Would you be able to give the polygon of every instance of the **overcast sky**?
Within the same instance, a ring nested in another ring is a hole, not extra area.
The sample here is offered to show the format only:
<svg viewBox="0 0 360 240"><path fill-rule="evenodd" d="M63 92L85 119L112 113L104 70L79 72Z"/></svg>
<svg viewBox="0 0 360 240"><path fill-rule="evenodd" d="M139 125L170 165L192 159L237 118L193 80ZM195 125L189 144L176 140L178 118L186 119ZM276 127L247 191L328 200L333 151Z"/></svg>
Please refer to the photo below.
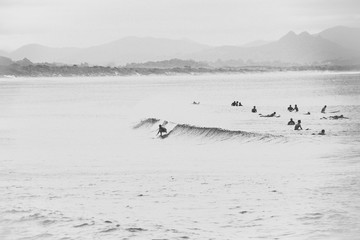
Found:
<svg viewBox="0 0 360 240"><path fill-rule="evenodd" d="M176 39L184 38L211 45L239 45L256 40L276 40L291 30L297 33L304 31L316 33L327 28L340 25L352 27L360 27L360 0L0 0L0 50L13 50L25 44L36 43L54 47L62 47L66 46L85 47L101 44L129 36L146 36Z"/></svg>

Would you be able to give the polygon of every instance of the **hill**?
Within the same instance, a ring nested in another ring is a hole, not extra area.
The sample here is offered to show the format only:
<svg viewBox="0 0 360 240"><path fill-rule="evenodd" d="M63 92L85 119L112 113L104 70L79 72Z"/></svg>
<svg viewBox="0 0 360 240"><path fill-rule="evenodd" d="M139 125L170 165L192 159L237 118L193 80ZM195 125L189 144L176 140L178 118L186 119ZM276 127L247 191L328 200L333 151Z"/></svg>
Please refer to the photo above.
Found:
<svg viewBox="0 0 360 240"><path fill-rule="evenodd" d="M53 48L35 44L26 45L9 54L12 59L17 60L27 58L34 62L59 62L67 64L78 64L86 62L92 65L112 65L110 66L122 65L133 62L157 61L180 57L190 53L202 50L208 48L208 46L200 44L187 40L174 40L158 38L150 38L128 37L105 44L87 48Z"/></svg>
<svg viewBox="0 0 360 240"><path fill-rule="evenodd" d="M355 59L360 57L360 55L335 43L323 38L319 36L313 36L306 32L297 35L292 31L287 34L278 40L267 44L255 47L249 47L225 46L208 49L188 56L189 58L200 61L216 61L220 59L224 61L242 59L240 60L264 63L268 63L275 62L297 64L309 64L332 61L341 61L345 59Z"/></svg>
<svg viewBox="0 0 360 240"><path fill-rule="evenodd" d="M6 57L0 56L0 66L8 66L12 64L13 62L11 59Z"/></svg>
<svg viewBox="0 0 360 240"><path fill-rule="evenodd" d="M360 28L351 28L342 26L338 26L336 27L330 28L323 31L317 34L317 35L322 37L323 38L333 42L345 48L360 52Z"/></svg>
<svg viewBox="0 0 360 240"><path fill-rule="evenodd" d="M34 62L59 62L65 57L69 55L75 55L77 54L82 50L78 48L55 48L44 46L37 44L30 44L22 47L8 54L8 56L12 58L14 60L20 60L26 58L27 58Z"/></svg>

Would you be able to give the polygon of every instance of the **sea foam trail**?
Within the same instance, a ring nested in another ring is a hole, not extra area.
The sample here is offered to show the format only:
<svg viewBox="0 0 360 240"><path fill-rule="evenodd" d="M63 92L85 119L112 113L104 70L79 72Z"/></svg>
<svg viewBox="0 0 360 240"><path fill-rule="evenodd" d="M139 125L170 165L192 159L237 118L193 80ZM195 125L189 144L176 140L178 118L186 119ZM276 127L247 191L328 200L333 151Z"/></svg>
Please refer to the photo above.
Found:
<svg viewBox="0 0 360 240"><path fill-rule="evenodd" d="M238 130L231 130L215 127L207 127L197 126L186 124L180 124L154 118L148 118L143 120L137 124L132 128L136 129L143 128L151 130L153 133L157 128L157 124L162 124L167 130L167 134L162 138L178 138L182 137L196 139L206 139L214 141L241 140L242 141L261 141L265 142L282 141L284 140L284 137L270 134L261 133L249 132Z"/></svg>

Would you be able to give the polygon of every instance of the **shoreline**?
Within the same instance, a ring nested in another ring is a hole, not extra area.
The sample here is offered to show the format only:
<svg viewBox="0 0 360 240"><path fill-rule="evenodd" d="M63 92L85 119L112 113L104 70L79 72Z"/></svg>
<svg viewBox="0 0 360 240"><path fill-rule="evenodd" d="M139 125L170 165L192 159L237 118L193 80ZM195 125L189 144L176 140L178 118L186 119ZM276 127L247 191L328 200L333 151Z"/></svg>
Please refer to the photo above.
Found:
<svg viewBox="0 0 360 240"><path fill-rule="evenodd" d="M297 72L322 72L345 73L356 73L360 72L360 66L335 66L331 65L311 66L298 66L282 67L260 66L255 66L214 68L182 68L178 67L174 68L137 68L115 67L108 67L98 66L86 67L74 65L72 66L52 66L40 64L24 66L15 65L4 67L6 66L0 66L0 78L36 77L95 77L142 76L179 76L183 75L185 76L194 75L233 74L266 73Z"/></svg>

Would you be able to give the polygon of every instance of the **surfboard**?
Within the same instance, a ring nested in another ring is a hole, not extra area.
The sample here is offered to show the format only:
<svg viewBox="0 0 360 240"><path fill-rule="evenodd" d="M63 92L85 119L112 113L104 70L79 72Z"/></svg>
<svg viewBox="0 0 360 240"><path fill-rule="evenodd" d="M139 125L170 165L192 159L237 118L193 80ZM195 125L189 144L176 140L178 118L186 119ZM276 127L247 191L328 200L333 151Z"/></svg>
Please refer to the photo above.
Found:
<svg viewBox="0 0 360 240"><path fill-rule="evenodd" d="M161 136L158 137L164 139L167 138L169 135L169 133L165 133L167 134L164 134Z"/></svg>

